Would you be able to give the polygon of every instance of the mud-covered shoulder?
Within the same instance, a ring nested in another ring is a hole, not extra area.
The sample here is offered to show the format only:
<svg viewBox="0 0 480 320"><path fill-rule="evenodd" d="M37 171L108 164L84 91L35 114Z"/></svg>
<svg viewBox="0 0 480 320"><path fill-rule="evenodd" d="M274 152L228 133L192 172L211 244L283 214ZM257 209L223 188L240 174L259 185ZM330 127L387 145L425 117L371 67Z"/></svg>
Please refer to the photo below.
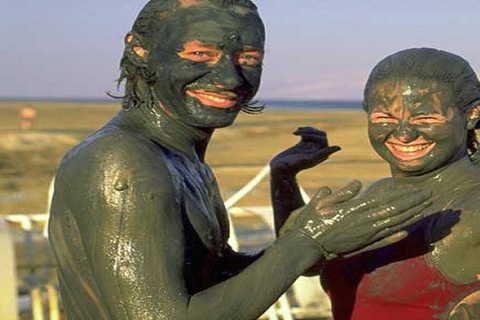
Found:
<svg viewBox="0 0 480 320"><path fill-rule="evenodd" d="M148 217L150 211L161 212L165 214L153 214L152 216L170 219L169 212L175 212L178 206L179 192L178 184L168 165L163 149L149 140L121 130L100 130L68 152L61 164L55 179L55 193L53 201L54 211L72 211L79 223L95 221L95 225L101 225L110 219L122 219L139 215ZM83 230L90 230L87 225Z"/></svg>
<svg viewBox="0 0 480 320"><path fill-rule="evenodd" d="M162 149L147 139L135 134L116 128L105 127L89 137L68 151L62 160L59 170L60 175L63 170L74 170L86 175L96 171L128 170L130 171L136 168L143 167L147 168L153 165L157 166L161 165L163 156Z"/></svg>
<svg viewBox="0 0 480 320"><path fill-rule="evenodd" d="M91 136L73 148L66 154L59 167L56 178L56 186L70 189L75 194L87 194L96 193L100 195L111 189L120 189L137 185L142 189L148 186L160 186L173 193L173 183L172 176L166 162L163 149L149 140L135 134L115 128L105 128Z"/></svg>
<svg viewBox="0 0 480 320"><path fill-rule="evenodd" d="M480 243L480 232L477 231L480 230L480 184L472 184L469 188L468 192L465 193L464 199L460 205L462 209L461 210L461 223L467 226L471 231L471 236L477 240L476 243ZM480 260L480 245L478 245L477 250Z"/></svg>
<svg viewBox="0 0 480 320"><path fill-rule="evenodd" d="M452 206L454 214L458 214L457 219L452 221L455 223L449 223L449 216L443 214L443 219L439 219L432 233L436 235L447 235L435 244L435 249L432 253L432 260L436 267L446 276L456 282L466 284L478 281L480 273L480 232L480 212L479 189L476 190L472 189L463 196L459 196L453 200Z"/></svg>

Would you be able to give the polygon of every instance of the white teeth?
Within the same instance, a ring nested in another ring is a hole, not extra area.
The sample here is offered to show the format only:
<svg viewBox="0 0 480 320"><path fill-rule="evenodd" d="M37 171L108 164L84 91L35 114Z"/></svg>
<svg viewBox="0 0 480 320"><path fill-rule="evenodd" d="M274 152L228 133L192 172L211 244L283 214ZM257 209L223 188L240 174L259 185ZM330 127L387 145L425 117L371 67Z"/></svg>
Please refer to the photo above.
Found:
<svg viewBox="0 0 480 320"><path fill-rule="evenodd" d="M202 96L208 99L218 103L223 103L229 101L228 99L222 98L219 97L206 94L199 94Z"/></svg>
<svg viewBox="0 0 480 320"><path fill-rule="evenodd" d="M427 144L412 146L403 146L392 144L393 148L399 151L404 152L415 152L423 150L427 148L428 148L429 145Z"/></svg>

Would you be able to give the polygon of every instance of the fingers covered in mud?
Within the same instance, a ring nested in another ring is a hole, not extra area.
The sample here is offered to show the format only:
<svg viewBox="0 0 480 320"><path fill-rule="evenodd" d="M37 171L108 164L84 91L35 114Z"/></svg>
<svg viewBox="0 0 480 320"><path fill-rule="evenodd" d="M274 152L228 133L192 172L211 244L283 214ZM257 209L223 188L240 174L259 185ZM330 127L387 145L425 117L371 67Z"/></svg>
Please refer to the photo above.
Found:
<svg viewBox="0 0 480 320"><path fill-rule="evenodd" d="M420 220L422 216L422 211L431 204L430 194L419 190L404 190L362 198L354 198L360 193L361 185L360 181L353 181L346 186L329 194L329 189L320 189L309 204L295 212L294 221L290 221L287 230L308 238L315 242L326 259L332 259L353 252L361 252L381 247L398 241L405 236L404 229ZM385 237L385 241L379 241Z"/></svg>
<svg viewBox="0 0 480 320"><path fill-rule="evenodd" d="M408 212L413 212L416 210L410 211L408 210L418 208L423 209L431 204L431 193L422 191L423 190L411 188L413 189L407 189L385 193L378 196L372 197L368 203L375 208L371 215L373 219L381 219L386 218L400 214L404 215Z"/></svg>
<svg viewBox="0 0 480 320"><path fill-rule="evenodd" d="M316 207L319 211L324 207L337 204L342 203L351 199L358 195L362 187L361 181L355 180L345 186L339 189L332 193L332 192L327 196L323 196L321 197L316 195L310 202L316 202Z"/></svg>
<svg viewBox="0 0 480 320"><path fill-rule="evenodd" d="M332 154L340 150L341 148L337 146L329 146L326 132L317 129L312 127L300 127L293 133L300 137L300 141L294 145L278 154L270 161L271 173L274 177L287 177L296 175L299 172L314 167L327 159Z"/></svg>

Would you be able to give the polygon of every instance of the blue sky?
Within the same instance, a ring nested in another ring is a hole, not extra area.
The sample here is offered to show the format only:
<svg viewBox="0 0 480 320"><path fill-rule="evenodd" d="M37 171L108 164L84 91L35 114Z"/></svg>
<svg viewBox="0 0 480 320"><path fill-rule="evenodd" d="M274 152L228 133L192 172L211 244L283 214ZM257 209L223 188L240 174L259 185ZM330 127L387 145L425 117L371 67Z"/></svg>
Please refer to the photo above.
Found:
<svg viewBox="0 0 480 320"><path fill-rule="evenodd" d="M258 99L361 99L364 82L369 72L380 59L394 52L411 47L435 47L456 53L467 59L475 70L480 71L480 0L329 0L256 0L267 29L267 39L264 75ZM118 64L123 48L123 38L146 1L134 0L50 0L46 1L30 0L16 0L3 7L0 22L0 33L2 40L0 55L0 97L104 98L106 90L115 92L115 80L118 76Z"/></svg>

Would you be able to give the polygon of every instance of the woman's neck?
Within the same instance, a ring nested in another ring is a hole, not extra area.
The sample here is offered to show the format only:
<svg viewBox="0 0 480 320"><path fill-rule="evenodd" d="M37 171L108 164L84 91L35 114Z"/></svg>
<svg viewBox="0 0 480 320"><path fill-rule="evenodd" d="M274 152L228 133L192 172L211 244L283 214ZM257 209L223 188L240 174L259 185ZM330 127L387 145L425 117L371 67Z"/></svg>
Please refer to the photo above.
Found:
<svg viewBox="0 0 480 320"><path fill-rule="evenodd" d="M428 189L433 191L442 193L450 191L462 184L468 183L469 180L478 181L480 175L479 169L475 166L472 163L467 156L466 156L450 164L428 173L416 176L400 177L393 177L394 188L411 186L423 189Z"/></svg>

